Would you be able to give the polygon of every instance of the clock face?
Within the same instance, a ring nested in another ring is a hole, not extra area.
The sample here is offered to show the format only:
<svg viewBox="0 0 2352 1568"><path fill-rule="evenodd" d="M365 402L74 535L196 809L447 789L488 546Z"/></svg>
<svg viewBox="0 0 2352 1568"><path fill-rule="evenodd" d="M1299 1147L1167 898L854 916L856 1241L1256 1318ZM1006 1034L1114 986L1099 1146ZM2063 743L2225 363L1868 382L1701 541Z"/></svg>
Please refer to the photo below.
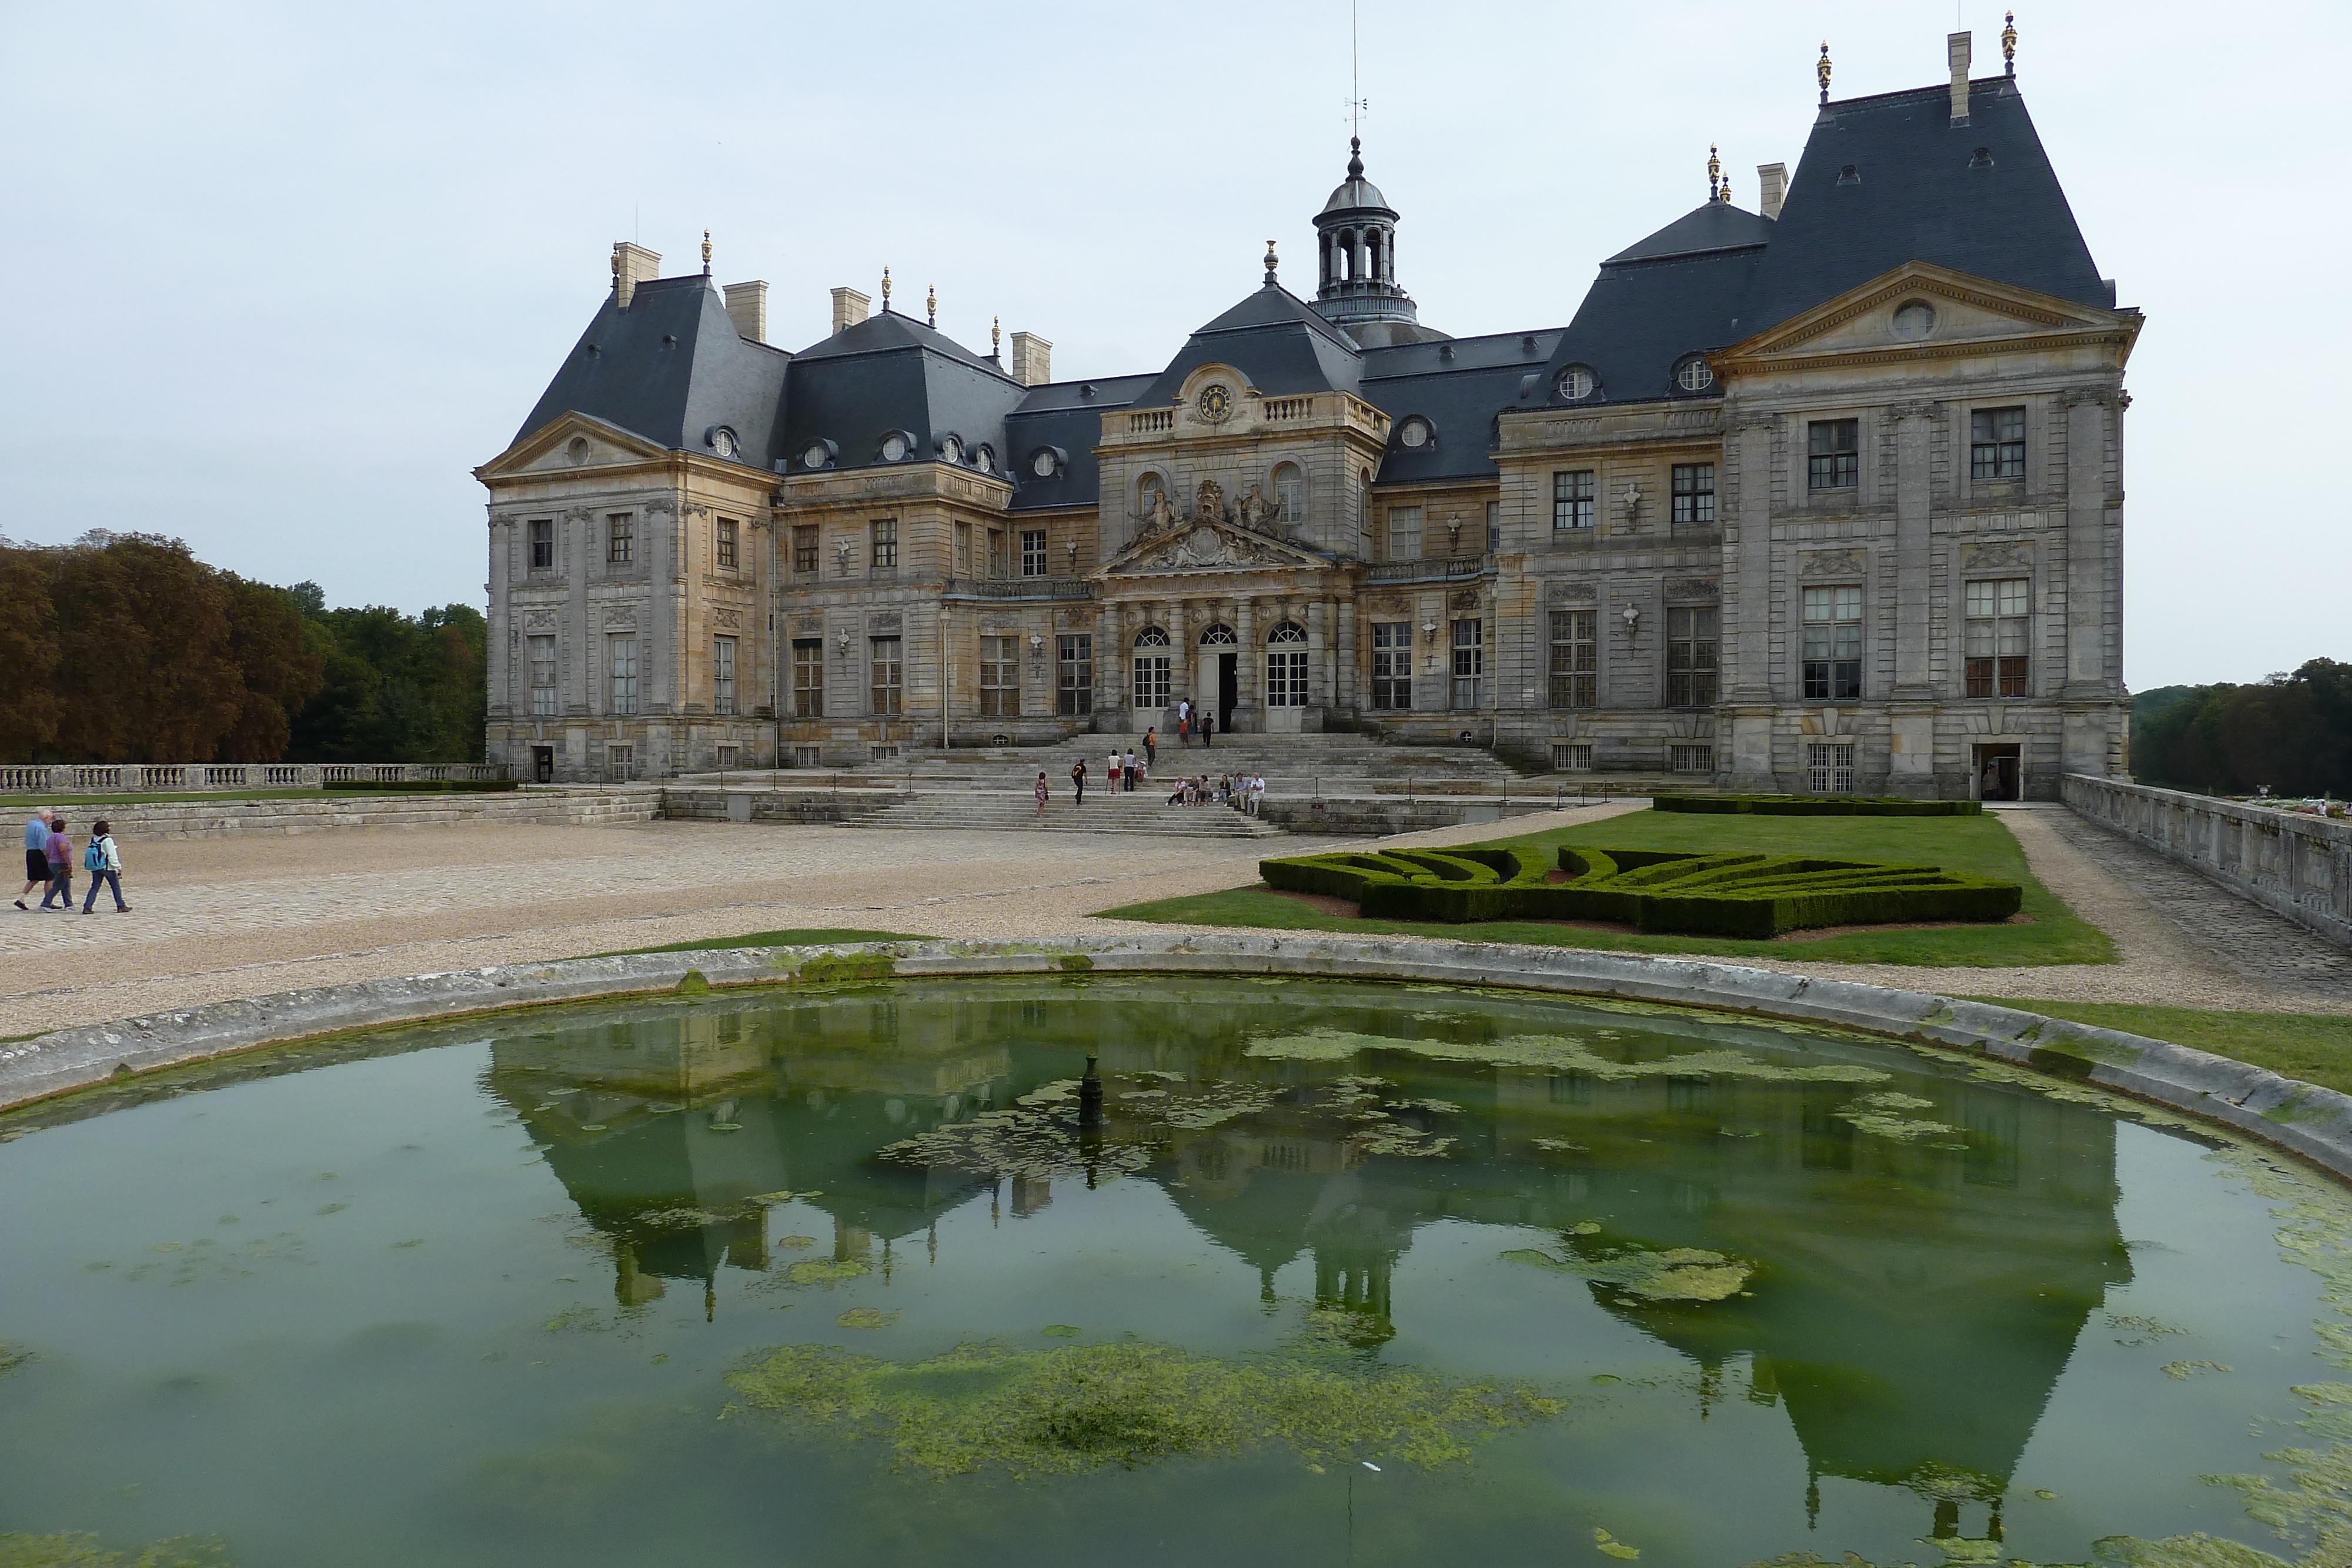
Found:
<svg viewBox="0 0 2352 1568"><path fill-rule="evenodd" d="M1200 417L1205 422L1213 423L1222 422L1230 416L1232 410L1232 398L1229 389L1221 383L1212 383L1200 393L1197 402L1197 408Z"/></svg>
<svg viewBox="0 0 2352 1568"><path fill-rule="evenodd" d="M1053 476L1057 467L1053 453L1048 450L1041 450L1034 455L1032 462L1033 474L1041 478Z"/></svg>

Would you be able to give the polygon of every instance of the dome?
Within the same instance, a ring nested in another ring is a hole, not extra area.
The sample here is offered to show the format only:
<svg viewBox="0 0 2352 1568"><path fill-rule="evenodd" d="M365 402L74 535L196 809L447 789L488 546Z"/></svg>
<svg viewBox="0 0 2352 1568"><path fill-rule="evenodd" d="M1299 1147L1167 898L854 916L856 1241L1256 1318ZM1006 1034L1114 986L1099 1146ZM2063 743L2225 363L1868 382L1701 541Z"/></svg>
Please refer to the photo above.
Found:
<svg viewBox="0 0 2352 1568"><path fill-rule="evenodd" d="M1334 190L1318 216L1354 210L1373 209L1395 214L1379 188L1364 178L1360 139L1351 138L1351 155L1347 168L1348 178Z"/></svg>

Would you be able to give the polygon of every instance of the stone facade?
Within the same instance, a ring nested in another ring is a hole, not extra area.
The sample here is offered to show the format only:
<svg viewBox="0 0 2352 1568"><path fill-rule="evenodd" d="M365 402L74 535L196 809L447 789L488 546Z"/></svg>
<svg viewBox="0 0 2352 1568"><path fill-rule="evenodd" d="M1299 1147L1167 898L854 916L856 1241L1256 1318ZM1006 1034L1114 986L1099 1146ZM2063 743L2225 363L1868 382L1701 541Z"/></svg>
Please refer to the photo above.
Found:
<svg viewBox="0 0 2352 1568"><path fill-rule="evenodd" d="M1742 214L1720 195L1608 263L1569 329L1455 340L1423 325L1396 278L1396 214L1355 160L1318 220L1318 299L1280 289L1270 249L1262 289L1201 329L1163 371L1100 383L1044 383L1044 340L1018 333L1013 374L892 311L834 308L835 334L794 357L751 344L739 292L728 347L656 330L656 309L714 331L693 279L656 279L637 246L615 252L616 292L516 444L490 465L490 759L562 781L724 768L859 765L907 747L1048 744L1087 731L1171 734L1185 701L1234 732L1373 731L1404 743L1476 743L1559 771L1669 774L1740 789L2053 797L2063 776L2121 771L2127 712L2120 676L2123 370L2141 322L2095 275L2007 78L1970 84L1825 105L1782 212ZM646 412L621 382L690 350L698 376L737 398ZM1947 242L1938 211L1969 202L1988 238ZM1844 224L1898 262L1865 267ZM1910 220L1887 192L1918 192ZM771 402L740 390L772 373Z"/></svg>

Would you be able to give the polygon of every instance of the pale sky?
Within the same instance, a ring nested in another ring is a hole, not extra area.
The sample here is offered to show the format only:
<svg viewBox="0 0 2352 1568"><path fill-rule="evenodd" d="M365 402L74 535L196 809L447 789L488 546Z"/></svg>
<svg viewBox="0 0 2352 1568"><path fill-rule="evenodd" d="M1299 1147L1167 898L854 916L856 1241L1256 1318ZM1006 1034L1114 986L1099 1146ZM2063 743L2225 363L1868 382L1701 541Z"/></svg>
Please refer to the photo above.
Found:
<svg viewBox="0 0 2352 1568"><path fill-rule="evenodd" d="M204 559L266 581L319 580L333 603L482 601L485 496L469 470L501 452L608 288L611 243L634 235L685 273L710 227L719 281L769 280L772 340L797 350L824 335L829 286L874 291L887 263L907 309L937 287L942 329L985 353L991 316L1051 339L1059 378L1156 371L1195 328L1255 287L1270 235L1294 292L1311 293L1311 217L1344 171L1349 89L1348 0L965 5L42 5L0 4L0 204L15 304L0 312L0 535L47 543L96 528L182 536ZM2149 319L2127 374L2126 676L2132 686L2255 678L2319 654L2352 661L2352 528L2330 486L2352 430L2352 314L2327 303L2347 275L2341 117L2352 5L2065 3L2021 8L2020 84L2100 269ZM1978 76L1998 71L2001 5L1916 3L1612 5L1361 0L1367 170L1402 213L1398 272L1429 324L1460 335L1565 325L1602 258L1698 204L1711 141L1752 208L1758 163L1797 161L1816 104L1811 62L1827 37L1842 97L1941 82L1948 31L1974 30Z"/></svg>

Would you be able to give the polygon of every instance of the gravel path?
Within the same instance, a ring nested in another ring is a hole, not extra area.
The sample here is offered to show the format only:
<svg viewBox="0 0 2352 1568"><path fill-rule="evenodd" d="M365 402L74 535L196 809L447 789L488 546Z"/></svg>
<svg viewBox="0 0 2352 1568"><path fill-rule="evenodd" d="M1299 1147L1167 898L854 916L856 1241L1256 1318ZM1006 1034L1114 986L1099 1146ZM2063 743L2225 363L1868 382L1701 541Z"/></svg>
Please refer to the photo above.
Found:
<svg viewBox="0 0 2352 1568"><path fill-rule="evenodd" d="M634 828L471 827L449 831L340 832L232 844L184 841L125 845L131 915L25 915L0 925L0 1037L306 987L795 927L862 927L963 937L1131 932L1153 927L1093 918L1103 908L1252 883L1262 855L1350 847L1328 839L1231 841L1120 835L927 831L655 822ZM2352 1014L2352 956L2059 807L2003 809L2043 884L2113 936L2123 960L2114 965L1967 970L1750 958L1765 967L1920 989L2022 997ZM1602 820L1642 806L1618 802L1381 841L1436 846Z"/></svg>

